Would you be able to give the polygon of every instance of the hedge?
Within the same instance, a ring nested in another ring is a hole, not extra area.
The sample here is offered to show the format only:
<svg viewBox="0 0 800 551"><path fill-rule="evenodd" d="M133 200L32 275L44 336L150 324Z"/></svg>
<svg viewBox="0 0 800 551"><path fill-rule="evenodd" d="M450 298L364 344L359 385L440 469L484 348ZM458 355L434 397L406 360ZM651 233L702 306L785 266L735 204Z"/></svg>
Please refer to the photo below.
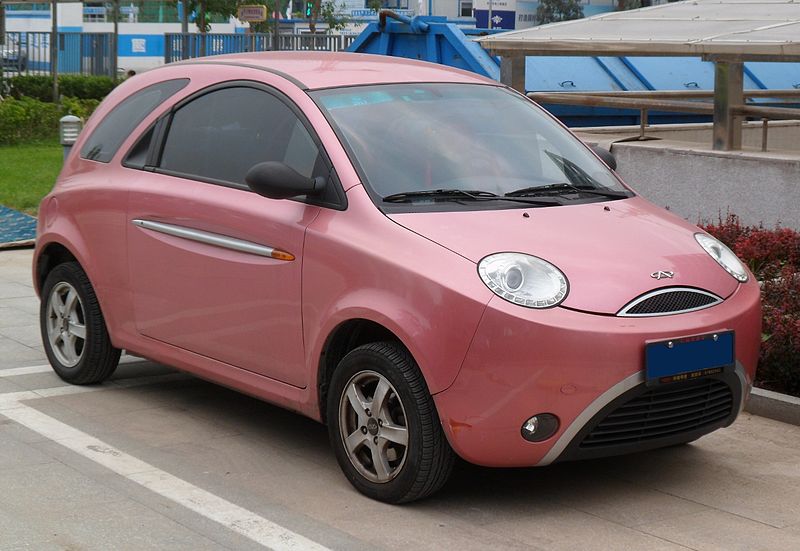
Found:
<svg viewBox="0 0 800 551"><path fill-rule="evenodd" d="M100 76L68 75L62 75L58 77L59 87L60 96L87 100L102 100L119 83L110 77ZM30 75L18 75L5 79L9 94L18 99L25 97L33 98L43 102L52 102L53 96L53 83L52 76Z"/></svg>
<svg viewBox="0 0 800 551"><path fill-rule="evenodd" d="M0 145L12 145L29 141L53 139L57 137L59 120L63 116L67 114L73 114L86 120L100 102L94 99L63 98L60 105L48 102L43 102L32 98L24 97L18 99L10 97L0 101Z"/></svg>
<svg viewBox="0 0 800 551"><path fill-rule="evenodd" d="M704 229L722 241L738 255L748 265L762 285L763 322L762 331L762 344L755 384L761 387L800 396L800 232L786 228L767 229L762 226L744 226L736 215L728 213L724 220L721 216L716 223L702 225Z"/></svg>

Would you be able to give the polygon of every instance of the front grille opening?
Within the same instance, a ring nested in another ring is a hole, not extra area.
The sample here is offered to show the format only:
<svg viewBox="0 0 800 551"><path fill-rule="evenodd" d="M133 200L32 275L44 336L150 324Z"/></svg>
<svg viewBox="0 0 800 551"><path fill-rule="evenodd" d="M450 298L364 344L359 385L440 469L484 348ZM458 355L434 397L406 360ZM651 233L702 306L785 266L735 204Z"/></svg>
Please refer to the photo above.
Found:
<svg viewBox="0 0 800 551"><path fill-rule="evenodd" d="M716 379L701 380L655 388L624 403L613 410L588 433L579 444L581 450L632 444L665 438L702 429L722 422L732 414L734 405L734 397L730 387L724 381Z"/></svg>
<svg viewBox="0 0 800 551"><path fill-rule="evenodd" d="M625 317L668 315L689 312L706 308L722 302L721 298L711 293L697 289L689 288L668 288L650 292L634 300L623 308L617 315Z"/></svg>

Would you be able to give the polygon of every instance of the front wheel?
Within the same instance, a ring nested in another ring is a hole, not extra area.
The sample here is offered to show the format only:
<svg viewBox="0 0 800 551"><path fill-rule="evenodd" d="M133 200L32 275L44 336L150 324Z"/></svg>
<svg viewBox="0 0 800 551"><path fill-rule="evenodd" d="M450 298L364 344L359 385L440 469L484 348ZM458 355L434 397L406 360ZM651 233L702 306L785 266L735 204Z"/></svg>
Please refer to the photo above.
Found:
<svg viewBox="0 0 800 551"><path fill-rule="evenodd" d="M327 402L327 414L330 439L340 466L349 480L360 492L374 499L390 503L403 503L423 498L438 490L447 480L452 469L454 456L442 430L433 401L418 367L408 352L396 343L382 342L360 346L345 356L334 373Z"/></svg>
<svg viewBox="0 0 800 551"><path fill-rule="evenodd" d="M110 376L117 367L121 351L112 346L97 298L87 276L78 263L68 262L57 266L49 273L42 288L42 298L40 310L40 322L43 344L49 361L57 375L67 382L75 384L89 384L101 382Z"/></svg>

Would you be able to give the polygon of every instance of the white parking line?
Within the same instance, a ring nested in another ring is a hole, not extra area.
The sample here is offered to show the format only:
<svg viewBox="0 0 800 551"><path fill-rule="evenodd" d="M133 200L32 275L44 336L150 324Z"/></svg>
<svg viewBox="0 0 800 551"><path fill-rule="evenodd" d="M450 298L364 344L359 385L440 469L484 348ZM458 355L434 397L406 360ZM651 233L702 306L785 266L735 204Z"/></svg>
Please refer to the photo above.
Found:
<svg viewBox="0 0 800 551"><path fill-rule="evenodd" d="M6 369L0 369L0 378L4 378L24 375L51 372L52 368L49 363L48 364L40 365ZM134 356L123 356L120 360L119 364L124 364L149 361L142 358Z"/></svg>
<svg viewBox="0 0 800 551"><path fill-rule="evenodd" d="M261 545L278 551L293 550L326 551L327 548L307 538L241 507L115 448L104 442L22 403L20 401L59 395L98 391L121 387L111 384L98 387L84 387L70 386L0 394L0 414L33 431L146 488L234 531ZM165 376L143 377L135 381L148 380L150 383L180 374L170 374Z"/></svg>

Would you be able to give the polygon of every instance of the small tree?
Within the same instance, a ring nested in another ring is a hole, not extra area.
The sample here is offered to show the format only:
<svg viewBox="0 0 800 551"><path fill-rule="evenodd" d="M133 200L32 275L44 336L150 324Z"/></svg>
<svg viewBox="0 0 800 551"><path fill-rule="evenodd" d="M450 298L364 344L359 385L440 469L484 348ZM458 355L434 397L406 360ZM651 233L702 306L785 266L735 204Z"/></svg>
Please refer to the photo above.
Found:
<svg viewBox="0 0 800 551"><path fill-rule="evenodd" d="M536 17L538 24L543 24L582 18L584 16L582 7L578 0L540 0L536 13Z"/></svg>
<svg viewBox="0 0 800 551"><path fill-rule="evenodd" d="M344 3L338 9L333 0L329 0L323 3L320 8L320 19L326 23L328 28L328 32L343 30L348 24L349 18L342 14L345 7Z"/></svg>

